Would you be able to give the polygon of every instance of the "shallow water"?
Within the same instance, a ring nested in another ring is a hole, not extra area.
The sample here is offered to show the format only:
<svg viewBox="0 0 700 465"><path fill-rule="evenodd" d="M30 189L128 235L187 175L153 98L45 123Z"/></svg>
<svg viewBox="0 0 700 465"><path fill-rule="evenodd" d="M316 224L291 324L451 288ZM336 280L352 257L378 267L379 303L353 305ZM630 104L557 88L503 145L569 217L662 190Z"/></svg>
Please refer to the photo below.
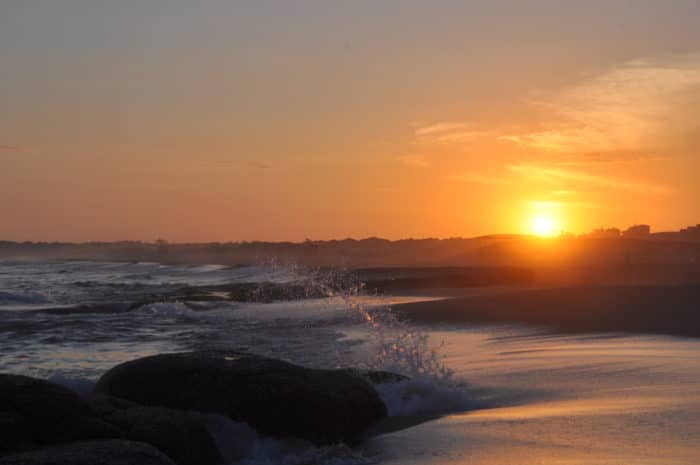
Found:
<svg viewBox="0 0 700 465"><path fill-rule="evenodd" d="M457 375L478 386L493 390L495 406L449 415L436 421L373 440L368 449L381 451L382 463L551 464L700 464L700 342L666 337L608 336L553 337L502 335L503 328L488 331L469 332L455 331L432 331L431 335L444 341L445 363L455 369Z"/></svg>
<svg viewBox="0 0 700 465"><path fill-rule="evenodd" d="M451 326L437 322L422 327L397 320L385 306L421 297L380 298L357 295L352 289L327 298L264 304L217 301L197 303L196 309L188 302L153 302L125 312L128 305L148 294L164 294L182 286L265 281L288 282L308 278L308 271L268 266L239 268L166 266L150 263L69 262L44 264L0 264L0 371L29 374L52 379L84 393L103 371L120 362L155 353L211 348L246 350L316 367L360 366L396 370L415 377L409 382L378 387L393 417L413 419L439 418L414 427L376 437L353 449L340 445L320 449L299 441L266 439L243 425L220 418L207 418L231 463L344 464L375 463L562 464L700 464L700 340L650 336L590 334L574 336L544 335L535 328L506 326L496 327ZM88 303L97 310L76 313L75 307ZM324 281L314 274L315 284L325 286Z"/></svg>

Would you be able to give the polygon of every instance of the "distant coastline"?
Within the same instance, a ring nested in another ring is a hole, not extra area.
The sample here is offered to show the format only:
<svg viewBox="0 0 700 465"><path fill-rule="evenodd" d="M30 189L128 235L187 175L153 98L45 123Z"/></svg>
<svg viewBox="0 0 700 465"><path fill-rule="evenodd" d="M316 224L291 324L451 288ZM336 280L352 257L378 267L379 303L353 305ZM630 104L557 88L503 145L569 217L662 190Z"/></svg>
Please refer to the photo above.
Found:
<svg viewBox="0 0 700 465"><path fill-rule="evenodd" d="M387 240L378 238L293 242L172 243L162 240L151 242L132 241L75 243L55 242L24 242L0 241L0 260L90 260L151 261L173 264L202 264L213 263L232 266L270 262L291 263L301 265L351 268L385 267L480 266L537 268L553 266L593 266L698 265L700 261L700 225L675 232L652 233L632 230L632 234L615 229L601 229L582 236L567 235L551 238L541 238L524 235L493 235L469 238Z"/></svg>

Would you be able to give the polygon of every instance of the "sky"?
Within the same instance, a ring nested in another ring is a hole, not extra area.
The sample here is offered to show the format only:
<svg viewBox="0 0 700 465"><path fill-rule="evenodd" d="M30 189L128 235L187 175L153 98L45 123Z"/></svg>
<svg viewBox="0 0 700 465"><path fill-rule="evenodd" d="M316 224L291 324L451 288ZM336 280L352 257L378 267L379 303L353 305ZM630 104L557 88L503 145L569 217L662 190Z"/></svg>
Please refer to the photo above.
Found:
<svg viewBox="0 0 700 465"><path fill-rule="evenodd" d="M0 240L66 241L166 239L172 241L296 240L378 236L392 239L530 232L533 219L547 217L558 229L580 234L595 228L649 223L653 230L672 230L700 222L700 34L698 1L597 0L347 1L228 1L140 0L136 1L0 0Z"/></svg>

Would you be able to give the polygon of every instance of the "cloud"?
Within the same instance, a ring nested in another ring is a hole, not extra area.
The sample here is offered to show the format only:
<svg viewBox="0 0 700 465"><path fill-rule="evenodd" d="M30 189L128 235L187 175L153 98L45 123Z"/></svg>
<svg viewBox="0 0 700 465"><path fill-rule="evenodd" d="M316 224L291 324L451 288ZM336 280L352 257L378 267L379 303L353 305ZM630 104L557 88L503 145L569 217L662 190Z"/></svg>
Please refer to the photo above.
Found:
<svg viewBox="0 0 700 465"><path fill-rule="evenodd" d="M410 154L408 155L402 155L395 158L399 161L404 164L415 167L426 167L430 166L430 162L423 155L417 154Z"/></svg>
<svg viewBox="0 0 700 465"><path fill-rule="evenodd" d="M552 120L542 123L542 130L525 133L510 133L501 135L498 139L549 152L608 153L656 151L660 149L672 149L674 135L697 131L700 115L696 110L697 98L700 93L700 53L661 59L647 59L630 61L614 67L603 73L562 89L530 99L529 103L540 107Z"/></svg>
<svg viewBox="0 0 700 465"><path fill-rule="evenodd" d="M537 149L556 152L575 152L592 147L600 148L606 147L609 141L606 136L599 131L589 127L583 127L581 128L568 128L554 129L526 134L520 135L511 135L499 136L499 140L507 141Z"/></svg>
<svg viewBox="0 0 700 465"><path fill-rule="evenodd" d="M473 123L467 122L453 122L441 122L429 124L425 124L417 123L413 125L415 128L414 133L419 138L444 143L467 142L489 134L485 131L477 129Z"/></svg>
<svg viewBox="0 0 700 465"><path fill-rule="evenodd" d="M454 131L462 131L472 127L472 123L462 122L440 122L426 125L416 124L415 134L418 136L424 136L437 134L441 134Z"/></svg>
<svg viewBox="0 0 700 465"><path fill-rule="evenodd" d="M590 165L596 165L610 163L625 163L645 161L653 161L668 158L660 155L647 152L633 151L603 151L599 152L593 152L585 153L559 161L559 165L579 166Z"/></svg>
<svg viewBox="0 0 700 465"><path fill-rule="evenodd" d="M509 170L519 175L533 179L556 184L566 181L592 185L618 190L623 190L646 194L667 194L671 192L669 188L640 181L619 178L619 177L596 175L580 171L576 171L565 169L548 167L526 164L513 164L506 167Z"/></svg>
<svg viewBox="0 0 700 465"><path fill-rule="evenodd" d="M527 204L536 211L552 211L575 208L584 209L608 209L609 207L601 204L585 201L549 201L536 200L532 201L526 201Z"/></svg>

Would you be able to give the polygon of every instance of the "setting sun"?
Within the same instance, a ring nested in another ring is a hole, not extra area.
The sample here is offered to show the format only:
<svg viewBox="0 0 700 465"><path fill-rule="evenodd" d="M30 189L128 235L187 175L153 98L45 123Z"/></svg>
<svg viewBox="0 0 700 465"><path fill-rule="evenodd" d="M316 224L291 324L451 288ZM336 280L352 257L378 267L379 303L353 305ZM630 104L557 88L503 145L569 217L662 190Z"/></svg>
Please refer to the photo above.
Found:
<svg viewBox="0 0 700 465"><path fill-rule="evenodd" d="M545 237L549 237L555 235L555 222L551 216L538 215L538 216L533 217L531 227L534 234L538 236Z"/></svg>

